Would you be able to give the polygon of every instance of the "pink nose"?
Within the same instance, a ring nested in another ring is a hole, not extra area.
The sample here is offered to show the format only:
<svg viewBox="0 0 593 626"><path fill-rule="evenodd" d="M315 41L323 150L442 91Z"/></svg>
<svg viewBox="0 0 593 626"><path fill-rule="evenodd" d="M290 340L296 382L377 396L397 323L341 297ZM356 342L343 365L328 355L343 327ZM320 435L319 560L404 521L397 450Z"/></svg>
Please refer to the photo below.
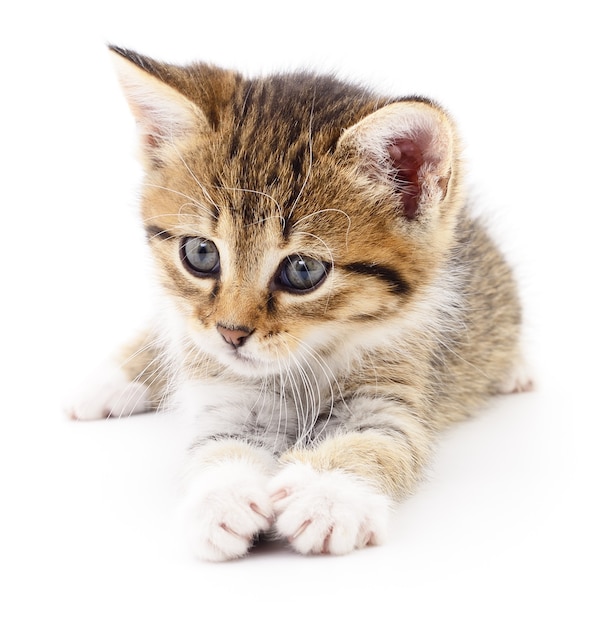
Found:
<svg viewBox="0 0 593 626"><path fill-rule="evenodd" d="M220 324L217 324L217 329L225 342L236 348L244 344L245 340L252 334L253 330L243 327L234 327L230 328Z"/></svg>

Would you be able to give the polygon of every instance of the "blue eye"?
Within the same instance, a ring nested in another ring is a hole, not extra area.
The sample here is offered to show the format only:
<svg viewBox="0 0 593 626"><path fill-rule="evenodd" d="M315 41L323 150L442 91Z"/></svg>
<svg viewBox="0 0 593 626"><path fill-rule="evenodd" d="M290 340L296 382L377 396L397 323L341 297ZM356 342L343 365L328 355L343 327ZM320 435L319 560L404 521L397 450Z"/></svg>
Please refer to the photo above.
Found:
<svg viewBox="0 0 593 626"><path fill-rule="evenodd" d="M213 242L200 237L186 237L181 244L180 255L184 264L189 271L201 277L209 277L217 275L220 271L220 259L218 250Z"/></svg>
<svg viewBox="0 0 593 626"><path fill-rule="evenodd" d="M303 292L310 291L321 285L328 273L328 264L323 262L309 257L305 257L297 254L286 258L280 268L280 272L278 278L280 285L292 291L298 291Z"/></svg>

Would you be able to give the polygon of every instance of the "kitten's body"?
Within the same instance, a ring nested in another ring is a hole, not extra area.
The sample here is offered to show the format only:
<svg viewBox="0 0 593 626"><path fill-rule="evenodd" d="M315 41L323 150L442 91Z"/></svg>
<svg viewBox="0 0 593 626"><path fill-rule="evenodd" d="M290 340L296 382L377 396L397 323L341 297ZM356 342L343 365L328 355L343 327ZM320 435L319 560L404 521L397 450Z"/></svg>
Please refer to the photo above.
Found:
<svg viewBox="0 0 593 626"><path fill-rule="evenodd" d="M383 539L391 499L410 493L421 476L437 432L449 423L467 417L491 395L527 385L519 373L520 309L511 272L483 228L469 216L464 201L455 131L447 115L432 103L420 99L390 100L333 79L301 74L252 80L204 64L183 68L158 63L123 50L115 50L123 86L139 124L146 175L141 211L161 278L165 305L153 329L125 353L108 389L82 399L72 410L78 419L127 414L172 402L195 419L198 436L192 448L188 472L187 515L189 537L197 554L214 560L244 555L257 534L273 527L299 551L342 553Z"/></svg>

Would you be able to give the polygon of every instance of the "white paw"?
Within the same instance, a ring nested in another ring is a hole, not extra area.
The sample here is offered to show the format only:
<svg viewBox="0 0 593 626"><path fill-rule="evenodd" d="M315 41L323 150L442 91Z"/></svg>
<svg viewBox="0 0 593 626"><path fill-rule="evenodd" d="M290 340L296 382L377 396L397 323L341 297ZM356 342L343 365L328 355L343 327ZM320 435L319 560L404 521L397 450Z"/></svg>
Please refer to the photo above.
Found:
<svg viewBox="0 0 593 626"><path fill-rule="evenodd" d="M270 529L273 521L272 503L266 491L266 485L269 477L254 465L241 459L235 459L220 462L200 472L189 486L185 501L182 506L182 521L192 551L199 558L212 561L222 561L240 557L246 554L259 534Z"/></svg>
<svg viewBox="0 0 593 626"><path fill-rule="evenodd" d="M500 386L499 392L505 394L525 392L532 391L534 388L534 384L528 367L523 358L520 358L510 372L506 380Z"/></svg>
<svg viewBox="0 0 593 626"><path fill-rule="evenodd" d="M391 502L388 497L380 493L364 480L340 471L317 471L305 464L294 463L282 470L268 485L276 516L276 531L287 539L294 549L303 554L316 553L345 554L355 549L380 543L385 539L390 516Z"/></svg>
<svg viewBox="0 0 593 626"><path fill-rule="evenodd" d="M66 413L74 420L92 420L110 417L122 417L149 410L150 403L149 390L147 386L141 383L129 381L121 370L116 365L109 365L103 367L82 385L66 408Z"/></svg>

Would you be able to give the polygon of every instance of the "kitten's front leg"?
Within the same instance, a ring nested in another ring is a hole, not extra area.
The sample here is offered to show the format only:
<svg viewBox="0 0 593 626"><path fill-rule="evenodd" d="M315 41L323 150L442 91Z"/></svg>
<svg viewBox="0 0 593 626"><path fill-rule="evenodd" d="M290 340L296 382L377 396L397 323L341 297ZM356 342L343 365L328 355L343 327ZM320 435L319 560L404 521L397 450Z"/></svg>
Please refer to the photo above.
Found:
<svg viewBox="0 0 593 626"><path fill-rule="evenodd" d="M271 500L265 488L275 468L275 460L272 454L246 442L230 438L198 444L192 451L186 478L186 491L182 512L187 538L194 554L200 558L212 561L221 561L240 557L246 554L259 534L270 529L274 514Z"/></svg>
<svg viewBox="0 0 593 626"><path fill-rule="evenodd" d="M270 483L269 492L274 504L277 532L288 540L295 550L302 553L320 553L343 554L364 546L381 543L386 536L393 500L411 492L420 477L431 448L431 436L427 429L412 416L393 409L388 403L374 399L358 402L369 410L364 420L360 420L357 431L345 432L328 437L312 448L294 448L280 458L285 466Z"/></svg>
<svg viewBox="0 0 593 626"><path fill-rule="evenodd" d="M318 469L313 463L303 462L289 463L271 482L269 488L276 516L276 530L279 535L286 538L295 550L303 554L345 554L359 548L382 543L386 535L390 514L391 500L369 481L339 469Z"/></svg>
<svg viewBox="0 0 593 626"><path fill-rule="evenodd" d="M118 355L95 370L83 383L66 405L65 410L70 419L86 421L112 417L124 417L153 410L161 403L166 386L164 359L159 343L152 332L144 332L133 341L122 349Z"/></svg>

